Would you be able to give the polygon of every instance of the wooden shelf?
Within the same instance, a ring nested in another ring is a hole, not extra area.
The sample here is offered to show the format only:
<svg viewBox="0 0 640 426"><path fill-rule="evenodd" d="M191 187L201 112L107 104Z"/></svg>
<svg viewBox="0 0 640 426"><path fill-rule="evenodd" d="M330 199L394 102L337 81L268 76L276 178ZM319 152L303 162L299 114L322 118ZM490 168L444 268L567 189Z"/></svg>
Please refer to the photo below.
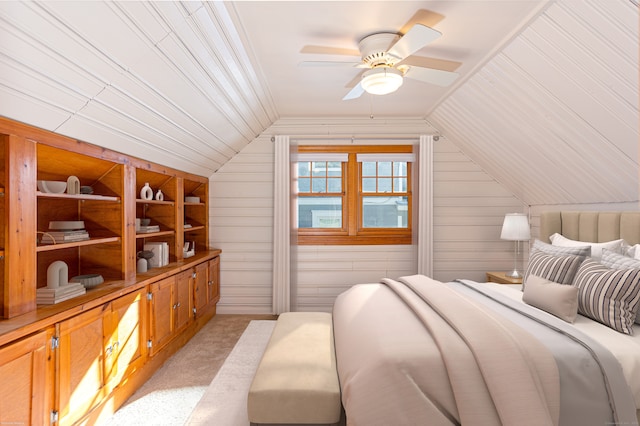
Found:
<svg viewBox="0 0 640 426"><path fill-rule="evenodd" d="M36 251L40 252L58 250L77 247L117 242L120 242L120 237L114 237L91 238L88 240L78 241L63 243L40 245L36 246Z"/></svg>
<svg viewBox="0 0 640 426"><path fill-rule="evenodd" d="M171 235L171 236L175 234L175 231L171 230L166 230L164 231L154 232L148 233L144 233L136 234L136 238L138 239L143 238L147 238L154 237Z"/></svg>
<svg viewBox="0 0 640 426"><path fill-rule="evenodd" d="M205 226L193 226L190 228L185 228L184 231L185 233L190 232L196 231L200 230L205 229Z"/></svg>
<svg viewBox="0 0 640 426"><path fill-rule="evenodd" d="M174 206L176 202L172 201L166 201L152 200L140 199L136 199L136 203L143 204L165 205Z"/></svg>
<svg viewBox="0 0 640 426"><path fill-rule="evenodd" d="M114 196L109 196L89 194L76 194L54 193L46 193L38 191L36 193L37 197L46 198L68 199L85 200L107 201L120 202L120 197Z"/></svg>

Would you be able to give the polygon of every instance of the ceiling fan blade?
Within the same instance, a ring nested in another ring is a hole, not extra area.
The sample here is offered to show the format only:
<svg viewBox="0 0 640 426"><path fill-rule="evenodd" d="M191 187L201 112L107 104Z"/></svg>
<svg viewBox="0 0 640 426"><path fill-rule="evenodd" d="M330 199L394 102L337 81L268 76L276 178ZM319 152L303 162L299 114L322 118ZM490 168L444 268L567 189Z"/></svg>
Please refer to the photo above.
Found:
<svg viewBox="0 0 640 426"><path fill-rule="evenodd" d="M362 64L359 62L352 62L330 61L303 61L298 64L299 66L304 67L349 67L353 68L358 67Z"/></svg>
<svg viewBox="0 0 640 426"><path fill-rule="evenodd" d="M435 58L430 57L416 56L414 55L407 58L401 62L396 64L396 67L404 65L427 68L430 68L448 71L455 71L463 64L460 62L454 61Z"/></svg>
<svg viewBox="0 0 640 426"><path fill-rule="evenodd" d="M436 12L425 9L420 9L407 21L403 27L399 29L399 34L404 34L410 30L414 25L419 23L429 27L434 27L441 21L446 17Z"/></svg>
<svg viewBox="0 0 640 426"><path fill-rule="evenodd" d="M447 71L429 68L411 67L405 75L405 77L440 86L445 87L450 85L458 78L459 74L454 72Z"/></svg>
<svg viewBox="0 0 640 426"><path fill-rule="evenodd" d="M389 49L387 53L401 60L411 55L442 35L440 32L424 25L420 24L416 24Z"/></svg>
<svg viewBox="0 0 640 426"><path fill-rule="evenodd" d="M335 47L324 46L306 45L301 49L300 53L307 54L315 54L338 55L344 55L349 56L360 57L360 51L356 49L343 48Z"/></svg>
<svg viewBox="0 0 640 426"><path fill-rule="evenodd" d="M364 93L364 89L360 83L359 83L351 89L343 98L342 100L349 100L358 98Z"/></svg>

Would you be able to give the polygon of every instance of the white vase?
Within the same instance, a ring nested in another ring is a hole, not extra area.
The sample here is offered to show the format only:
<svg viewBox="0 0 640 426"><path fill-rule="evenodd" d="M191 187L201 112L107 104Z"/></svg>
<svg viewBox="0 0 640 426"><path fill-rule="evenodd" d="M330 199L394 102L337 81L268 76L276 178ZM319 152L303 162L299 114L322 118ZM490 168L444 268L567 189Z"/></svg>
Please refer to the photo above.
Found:
<svg viewBox="0 0 640 426"><path fill-rule="evenodd" d="M140 192L140 198L146 200L152 200L153 198L153 191L151 187L150 188L149 183L145 183Z"/></svg>
<svg viewBox="0 0 640 426"><path fill-rule="evenodd" d="M161 191L160 189L159 189L156 194L156 200L161 201L165 200L164 199L164 195Z"/></svg>

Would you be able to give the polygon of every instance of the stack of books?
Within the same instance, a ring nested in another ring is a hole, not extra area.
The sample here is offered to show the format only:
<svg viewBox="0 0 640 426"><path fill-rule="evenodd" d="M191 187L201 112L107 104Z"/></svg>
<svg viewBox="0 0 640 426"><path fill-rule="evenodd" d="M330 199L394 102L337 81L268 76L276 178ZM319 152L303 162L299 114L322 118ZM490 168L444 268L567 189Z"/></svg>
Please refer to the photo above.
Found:
<svg viewBox="0 0 640 426"><path fill-rule="evenodd" d="M158 232L161 230L160 229L159 225L148 225L146 226L140 226L138 232L139 233L147 233Z"/></svg>
<svg viewBox="0 0 640 426"><path fill-rule="evenodd" d="M65 230L49 231L43 234L41 240L41 244L56 244L68 242L81 241L90 239L88 232L84 229L77 230Z"/></svg>

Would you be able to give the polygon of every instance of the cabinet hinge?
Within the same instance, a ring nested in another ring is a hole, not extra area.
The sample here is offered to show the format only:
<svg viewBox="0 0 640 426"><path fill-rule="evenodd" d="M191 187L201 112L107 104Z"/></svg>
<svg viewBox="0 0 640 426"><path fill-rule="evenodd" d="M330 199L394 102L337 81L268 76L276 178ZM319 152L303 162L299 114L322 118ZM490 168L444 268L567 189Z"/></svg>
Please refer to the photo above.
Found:
<svg viewBox="0 0 640 426"><path fill-rule="evenodd" d="M58 411L54 410L52 410L50 414L50 423L52 424L58 422L58 416L59 418Z"/></svg>
<svg viewBox="0 0 640 426"><path fill-rule="evenodd" d="M148 340L147 343L147 348L152 348L152 340Z"/></svg>
<svg viewBox="0 0 640 426"><path fill-rule="evenodd" d="M51 342L51 349L54 350L58 348L59 346L59 337L52 337Z"/></svg>
<svg viewBox="0 0 640 426"><path fill-rule="evenodd" d="M153 297L153 293L149 292L148 294L147 292L147 300L151 301Z"/></svg>

